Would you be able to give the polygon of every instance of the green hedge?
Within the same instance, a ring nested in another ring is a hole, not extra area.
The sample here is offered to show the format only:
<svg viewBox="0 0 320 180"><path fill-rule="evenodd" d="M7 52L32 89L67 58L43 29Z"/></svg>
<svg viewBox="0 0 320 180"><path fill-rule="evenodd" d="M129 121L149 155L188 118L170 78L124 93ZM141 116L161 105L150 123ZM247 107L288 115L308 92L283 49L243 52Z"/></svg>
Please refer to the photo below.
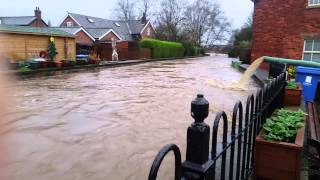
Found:
<svg viewBox="0 0 320 180"><path fill-rule="evenodd" d="M204 48L194 46L192 43L188 42L184 42L183 45L183 46L185 50L185 51L184 55L187 56L192 56L205 55L205 51Z"/></svg>
<svg viewBox="0 0 320 180"><path fill-rule="evenodd" d="M153 39L144 39L140 41L139 44L141 48L150 48L152 51L152 58L163 58L176 57L180 57L184 56L184 48L182 44L180 43L166 41L162 41Z"/></svg>

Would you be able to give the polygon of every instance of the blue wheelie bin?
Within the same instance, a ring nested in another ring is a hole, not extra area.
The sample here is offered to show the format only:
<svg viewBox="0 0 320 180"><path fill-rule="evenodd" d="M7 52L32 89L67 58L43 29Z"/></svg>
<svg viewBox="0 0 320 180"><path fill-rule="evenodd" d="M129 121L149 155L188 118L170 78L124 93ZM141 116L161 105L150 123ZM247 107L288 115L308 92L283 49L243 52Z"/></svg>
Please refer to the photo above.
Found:
<svg viewBox="0 0 320 180"><path fill-rule="evenodd" d="M305 102L309 101L313 102L315 100L317 91L318 82L320 79L320 68L314 68L298 66L296 70L296 81L301 83L302 87L302 93Z"/></svg>

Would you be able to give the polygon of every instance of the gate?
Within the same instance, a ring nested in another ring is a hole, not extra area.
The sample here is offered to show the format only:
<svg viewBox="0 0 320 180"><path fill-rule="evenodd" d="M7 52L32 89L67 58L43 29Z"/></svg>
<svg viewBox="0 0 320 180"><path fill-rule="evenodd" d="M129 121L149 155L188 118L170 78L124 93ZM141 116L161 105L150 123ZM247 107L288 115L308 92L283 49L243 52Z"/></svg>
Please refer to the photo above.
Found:
<svg viewBox="0 0 320 180"><path fill-rule="evenodd" d="M282 73L278 77L267 83L262 88L258 89L255 96L253 95L248 96L245 106L245 111L243 117L243 106L240 101L236 102L233 111L231 125L231 130L228 126L228 119L226 113L222 111L217 114L214 121L212 129L211 148L211 153L209 153L210 127L203 121L209 115L209 102L205 99L203 95L198 95L196 99L191 103L191 114L195 121L189 127L187 131L187 146L186 159L182 164L180 150L178 146L174 144L169 144L163 147L157 155L150 170L148 179L153 180L157 179L157 174L162 161L169 152L173 151L175 159L175 180L186 179L199 180L228 179L230 180L249 179L254 170L255 156L255 140L267 118L271 116L275 109L283 107L283 103L284 90L286 83L286 74ZM217 151L217 140L219 125L223 122L221 150Z"/></svg>

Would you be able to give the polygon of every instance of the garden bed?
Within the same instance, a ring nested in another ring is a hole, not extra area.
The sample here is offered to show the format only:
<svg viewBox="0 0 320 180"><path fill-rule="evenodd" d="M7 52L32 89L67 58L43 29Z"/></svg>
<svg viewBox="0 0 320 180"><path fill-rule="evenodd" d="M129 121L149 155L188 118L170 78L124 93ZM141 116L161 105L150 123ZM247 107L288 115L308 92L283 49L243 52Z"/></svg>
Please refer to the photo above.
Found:
<svg viewBox="0 0 320 180"><path fill-rule="evenodd" d="M296 130L296 136L292 142L279 141L267 140L265 130L262 130L256 138L256 153L255 172L257 179L267 179L292 180L296 180L300 179L301 164L301 160L303 148L305 132L305 117L303 117L301 123L303 123L302 127ZM284 128L278 130L281 131L285 131ZM278 123L276 120L274 123ZM272 138L272 135L268 137ZM274 138L277 139L276 135Z"/></svg>
<svg viewBox="0 0 320 180"><path fill-rule="evenodd" d="M265 140L261 135L257 136L256 141L256 174L257 178L262 178L287 180L291 180L300 179L301 156L302 154L304 140L305 126L299 129L294 143L280 142L273 142Z"/></svg>
<svg viewBox="0 0 320 180"><path fill-rule="evenodd" d="M79 70L83 70L96 68L115 67L119 66L132 65L142 63L158 61L176 60L183 59L194 58L203 57L205 56L184 56L186 57L168 58L151 59L135 60L115 61L107 61L107 63L103 64L94 64L78 65L66 67L58 68L53 68L55 67L49 68L41 68L32 70L30 69L23 71L11 70L4 73L10 76L11 75L16 75L20 76L29 75L54 75L55 72L67 71L68 72L74 72L72 71L78 72Z"/></svg>

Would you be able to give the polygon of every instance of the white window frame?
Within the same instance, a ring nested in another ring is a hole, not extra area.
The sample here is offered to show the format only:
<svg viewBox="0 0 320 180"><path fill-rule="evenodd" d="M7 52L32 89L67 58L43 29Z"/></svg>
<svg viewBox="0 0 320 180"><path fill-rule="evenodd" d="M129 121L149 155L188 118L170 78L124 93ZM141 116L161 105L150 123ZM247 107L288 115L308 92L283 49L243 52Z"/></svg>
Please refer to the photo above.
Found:
<svg viewBox="0 0 320 180"><path fill-rule="evenodd" d="M308 6L320 6L320 0L308 0Z"/></svg>
<svg viewBox="0 0 320 180"><path fill-rule="evenodd" d="M303 54L303 58L301 59L305 60L304 58L305 54L305 53L310 54L311 54L311 58L310 58L311 60L310 61L313 62L313 55L316 54L320 54L320 51L313 51L315 42L316 41L320 39L305 39L304 41ZM312 51L305 51L306 45L306 41L312 41ZM308 61L310 60L307 60Z"/></svg>
<svg viewBox="0 0 320 180"><path fill-rule="evenodd" d="M73 22L71 21L67 21L66 25L67 23L67 27L73 27Z"/></svg>

